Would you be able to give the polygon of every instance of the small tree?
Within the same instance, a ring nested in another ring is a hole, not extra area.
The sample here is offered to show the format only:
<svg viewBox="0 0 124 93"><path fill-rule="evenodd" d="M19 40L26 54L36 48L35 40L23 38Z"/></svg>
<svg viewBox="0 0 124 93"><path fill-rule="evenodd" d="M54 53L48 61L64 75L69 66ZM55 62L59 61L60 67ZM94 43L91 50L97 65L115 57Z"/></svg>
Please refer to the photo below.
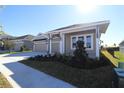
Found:
<svg viewBox="0 0 124 93"><path fill-rule="evenodd" d="M108 46L106 43L105 45L106 49Z"/></svg>
<svg viewBox="0 0 124 93"><path fill-rule="evenodd" d="M3 49L4 44L3 41L0 41L0 50L4 50Z"/></svg>
<svg viewBox="0 0 124 93"><path fill-rule="evenodd" d="M114 47L116 47L116 43L114 43Z"/></svg>
<svg viewBox="0 0 124 93"><path fill-rule="evenodd" d="M81 62L84 61L82 62L86 61L84 62L88 61L89 57L88 59L88 55L86 51L84 46L84 42L82 41L77 41L76 46L76 50L74 52L74 56L78 62Z"/></svg>
<svg viewBox="0 0 124 93"><path fill-rule="evenodd" d="M10 50L14 48L14 43L10 40L6 40L2 41L4 42L4 49L9 50L10 53Z"/></svg>

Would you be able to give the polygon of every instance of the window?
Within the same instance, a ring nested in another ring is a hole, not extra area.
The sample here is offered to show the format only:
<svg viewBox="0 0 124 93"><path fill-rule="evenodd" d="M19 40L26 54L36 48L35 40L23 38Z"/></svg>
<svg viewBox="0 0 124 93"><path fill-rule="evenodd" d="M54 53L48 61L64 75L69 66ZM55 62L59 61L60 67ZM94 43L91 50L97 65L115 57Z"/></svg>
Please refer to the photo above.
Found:
<svg viewBox="0 0 124 93"><path fill-rule="evenodd" d="M86 46L87 48L91 48L91 36L86 36Z"/></svg>
<svg viewBox="0 0 124 93"><path fill-rule="evenodd" d="M92 42L93 37L92 39L93 35L91 34L86 34L84 35L80 35L72 36L71 39L71 49L75 49L76 47L76 43L78 40L83 41L84 41L84 45L86 48L86 49L90 50L88 49L93 49L93 40Z"/></svg>
<svg viewBox="0 0 124 93"><path fill-rule="evenodd" d="M76 37L72 37L72 48L75 48L76 46L76 41L77 43Z"/></svg>
<svg viewBox="0 0 124 93"><path fill-rule="evenodd" d="M84 37L83 36L79 36L78 39L78 40L83 41L84 41Z"/></svg>

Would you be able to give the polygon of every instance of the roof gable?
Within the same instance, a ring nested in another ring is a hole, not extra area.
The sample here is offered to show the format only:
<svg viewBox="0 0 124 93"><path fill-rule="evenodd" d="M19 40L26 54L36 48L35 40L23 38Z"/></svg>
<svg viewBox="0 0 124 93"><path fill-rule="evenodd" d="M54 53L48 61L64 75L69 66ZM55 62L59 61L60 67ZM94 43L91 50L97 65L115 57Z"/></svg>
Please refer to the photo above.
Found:
<svg viewBox="0 0 124 93"><path fill-rule="evenodd" d="M48 33L61 32L67 31L66 32L73 29L81 29L90 27L94 27L99 26L100 30L100 33L105 33L107 29L110 22L108 21L110 20L104 20L106 21L101 21L88 23L76 24L64 27L60 28L50 31L46 32Z"/></svg>

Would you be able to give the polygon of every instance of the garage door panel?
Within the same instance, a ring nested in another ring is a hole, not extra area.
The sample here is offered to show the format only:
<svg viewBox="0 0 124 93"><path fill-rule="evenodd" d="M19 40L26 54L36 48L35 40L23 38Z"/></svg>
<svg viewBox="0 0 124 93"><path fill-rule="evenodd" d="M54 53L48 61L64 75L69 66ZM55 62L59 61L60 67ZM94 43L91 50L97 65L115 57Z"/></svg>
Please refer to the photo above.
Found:
<svg viewBox="0 0 124 93"><path fill-rule="evenodd" d="M40 52L47 52L48 51L47 46L47 44L35 44L35 51Z"/></svg>
<svg viewBox="0 0 124 93"><path fill-rule="evenodd" d="M60 45L59 42L52 42L51 47L52 49L52 53L59 53L60 49L59 48Z"/></svg>

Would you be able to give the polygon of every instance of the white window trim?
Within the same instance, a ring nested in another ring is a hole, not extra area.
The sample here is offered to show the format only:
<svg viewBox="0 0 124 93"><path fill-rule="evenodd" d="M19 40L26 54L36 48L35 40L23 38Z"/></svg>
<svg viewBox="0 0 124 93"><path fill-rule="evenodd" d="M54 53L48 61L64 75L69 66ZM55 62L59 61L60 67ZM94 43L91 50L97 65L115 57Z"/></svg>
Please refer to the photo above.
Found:
<svg viewBox="0 0 124 93"><path fill-rule="evenodd" d="M86 50L93 50L93 44L94 46L93 42L94 44L93 39L93 34L88 34L85 36L85 40L86 38L86 36L91 36L91 48L86 48ZM86 40L84 41L88 42Z"/></svg>
<svg viewBox="0 0 124 93"><path fill-rule="evenodd" d="M71 44L70 42L71 46L71 50L72 50L76 49L72 47L72 38L75 37L76 37L76 42L78 38L77 39L77 35L73 35L72 37L71 35Z"/></svg>
<svg viewBox="0 0 124 93"><path fill-rule="evenodd" d="M81 35L72 35L71 38L71 50L75 50L76 49L72 47L72 38L75 37L76 37L76 42L78 39L78 37L83 36L84 38L84 43L85 41L84 46L86 47L86 41L87 43L86 38L86 36L91 36L91 48L87 48L85 49L88 50L93 50L94 45L93 47L94 43L93 45L93 34L83 34Z"/></svg>

